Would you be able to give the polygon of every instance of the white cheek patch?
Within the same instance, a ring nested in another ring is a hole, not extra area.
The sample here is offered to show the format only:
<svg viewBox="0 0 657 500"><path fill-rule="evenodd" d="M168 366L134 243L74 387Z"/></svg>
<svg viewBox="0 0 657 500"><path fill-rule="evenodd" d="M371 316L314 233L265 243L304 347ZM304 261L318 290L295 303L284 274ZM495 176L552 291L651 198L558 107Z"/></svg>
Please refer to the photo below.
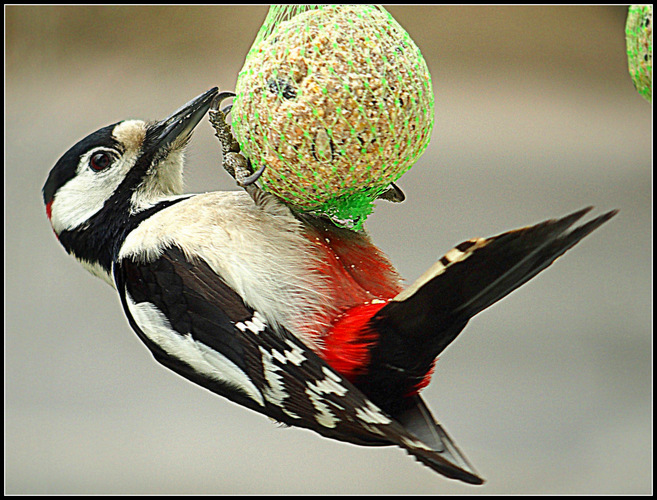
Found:
<svg viewBox="0 0 657 500"><path fill-rule="evenodd" d="M71 230L81 226L100 210L124 180L127 174L136 162L146 134L146 123L139 120L127 120L116 125L111 133L121 146L122 151L106 146L98 146L88 151L80 157L75 176L59 189L54 198L52 205L51 219L54 231L58 234L65 230ZM115 156L113 164L104 170L99 172L93 171L89 166L89 161L94 154L102 151L111 151Z"/></svg>
<svg viewBox="0 0 657 500"><path fill-rule="evenodd" d="M54 229L58 234L65 230L71 230L81 226L100 210L120 185L129 171L137 160L137 152L126 152L104 171L96 172L89 168L89 162L92 155L99 151L107 151L107 147L99 147L86 152L80 159L76 175L57 191L52 204L51 220Z"/></svg>

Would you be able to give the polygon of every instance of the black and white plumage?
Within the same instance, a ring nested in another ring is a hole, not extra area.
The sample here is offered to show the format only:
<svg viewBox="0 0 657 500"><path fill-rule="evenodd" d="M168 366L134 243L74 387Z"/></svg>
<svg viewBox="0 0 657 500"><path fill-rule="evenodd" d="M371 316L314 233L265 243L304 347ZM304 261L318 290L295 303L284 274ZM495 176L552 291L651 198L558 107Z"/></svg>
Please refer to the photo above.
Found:
<svg viewBox="0 0 657 500"><path fill-rule="evenodd" d="M68 150L53 168L43 190L47 213L59 242L91 272L116 288L130 325L159 362L188 379L235 402L288 425L309 428L327 437L364 445L398 445L440 474L474 484L483 482L433 416L418 393L428 383L436 357L460 333L470 318L537 274L584 237L615 214L611 211L573 230L567 230L588 211L486 239L468 240L449 252L405 291L393 266L366 235L334 227L324 219L294 213L274 197L252 187L246 192L220 192L182 195L183 150L194 129L219 93L213 88L160 122L124 121L98 130Z"/></svg>
<svg viewBox="0 0 657 500"><path fill-rule="evenodd" d="M259 313L246 305L204 261L192 264L179 249L173 247L152 263L142 264L126 259L115 270L116 281L123 305L131 325L159 362L192 381L236 402L286 424L311 429L327 437L365 445L399 444L423 462L450 477L478 483L478 478L467 470L468 464L455 450L433 450L377 407L347 380L333 370L316 354L283 328L274 331ZM435 423L437 436L446 436L441 427ZM443 443L434 437L436 446Z"/></svg>

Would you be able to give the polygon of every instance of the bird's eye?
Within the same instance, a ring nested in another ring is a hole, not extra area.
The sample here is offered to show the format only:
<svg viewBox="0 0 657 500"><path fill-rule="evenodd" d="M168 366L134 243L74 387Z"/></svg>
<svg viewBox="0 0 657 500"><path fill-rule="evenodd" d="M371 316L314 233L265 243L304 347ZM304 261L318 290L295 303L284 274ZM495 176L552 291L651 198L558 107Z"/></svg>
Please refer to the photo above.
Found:
<svg viewBox="0 0 657 500"><path fill-rule="evenodd" d="M110 154L106 152L97 152L91 156L89 164L92 170L98 172L104 170L110 166L112 162L112 158Z"/></svg>

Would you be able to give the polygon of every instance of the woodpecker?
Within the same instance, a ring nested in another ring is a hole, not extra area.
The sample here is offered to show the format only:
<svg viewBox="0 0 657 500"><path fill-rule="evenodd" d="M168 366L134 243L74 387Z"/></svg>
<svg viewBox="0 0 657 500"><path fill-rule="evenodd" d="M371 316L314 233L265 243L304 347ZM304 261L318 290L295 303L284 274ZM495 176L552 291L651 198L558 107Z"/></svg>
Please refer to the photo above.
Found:
<svg viewBox="0 0 657 500"><path fill-rule="evenodd" d="M212 88L161 121L126 120L102 128L73 145L54 165L42 190L46 212L60 245L89 271L117 289L127 321L158 362L196 384L284 424L310 429L325 437L368 446L397 445L441 475L475 485L484 482L435 418L420 395L432 376L436 358L465 327L469 319L532 278L580 240L616 214L613 210L571 229L591 208L563 217L488 238L470 239L450 250L407 289L390 261L365 233L341 228L321 216L296 213L274 196L261 190L223 119L228 109L218 110L222 100L229 95ZM245 190L183 195L184 151L194 129L209 111L224 151L224 166Z"/></svg>

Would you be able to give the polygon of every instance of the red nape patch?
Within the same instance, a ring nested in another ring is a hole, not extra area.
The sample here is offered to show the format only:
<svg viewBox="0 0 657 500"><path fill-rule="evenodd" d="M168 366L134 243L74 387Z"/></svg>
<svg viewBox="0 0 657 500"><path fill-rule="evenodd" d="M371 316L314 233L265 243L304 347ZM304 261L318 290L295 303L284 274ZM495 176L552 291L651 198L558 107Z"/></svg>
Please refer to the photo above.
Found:
<svg viewBox="0 0 657 500"><path fill-rule="evenodd" d="M49 220L50 222L52 218L52 205L54 200L52 200L46 204L46 213ZM53 232L59 241L59 237L53 227ZM51 223L51 228L52 226L52 221Z"/></svg>
<svg viewBox="0 0 657 500"><path fill-rule="evenodd" d="M52 205L54 200L52 200L46 204L46 213L49 220L51 220L52 214Z"/></svg>
<svg viewBox="0 0 657 500"><path fill-rule="evenodd" d="M370 328L368 324L370 319L387 304L387 300L374 303L367 303L353 307L338 317L333 323L324 340L324 348L320 354L327 363L344 377L351 381L357 376L366 372L369 362L369 346L378 338L378 333Z"/></svg>

